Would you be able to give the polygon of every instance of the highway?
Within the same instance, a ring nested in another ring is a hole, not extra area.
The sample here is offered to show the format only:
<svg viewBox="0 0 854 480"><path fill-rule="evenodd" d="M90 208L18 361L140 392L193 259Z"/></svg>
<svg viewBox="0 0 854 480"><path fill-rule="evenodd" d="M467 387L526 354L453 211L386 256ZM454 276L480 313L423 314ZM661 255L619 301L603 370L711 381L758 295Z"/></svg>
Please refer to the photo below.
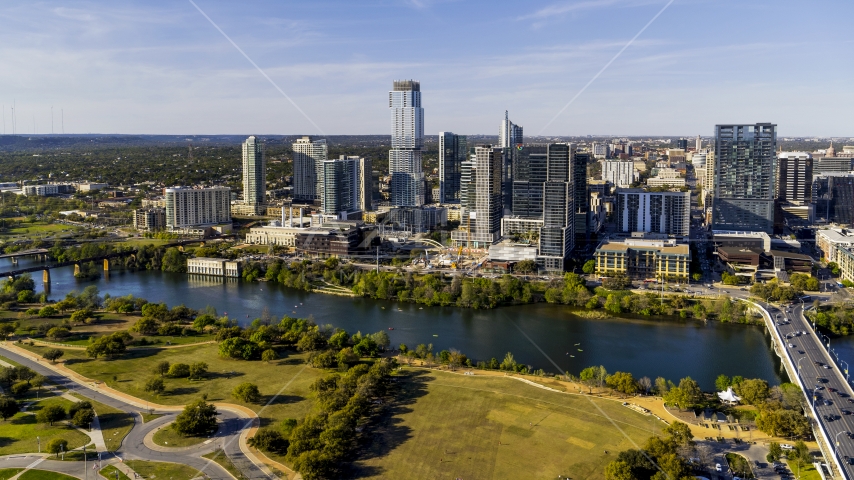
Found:
<svg viewBox="0 0 854 480"><path fill-rule="evenodd" d="M845 412L854 412L854 391L845 378L845 373L840 371L835 365L826 349L820 333L814 331L811 325L804 316L804 304L800 303L788 307L780 308L771 305L761 304L770 314L779 333L789 343L779 346L788 352L807 390L805 395L814 403L818 416L815 420L823 425L830 436L830 445L844 469L845 478L854 478L854 465L848 463L846 457L854 457L854 441L847 436L848 432L854 432L854 415Z"/></svg>
<svg viewBox="0 0 854 480"><path fill-rule="evenodd" d="M2 355L48 378L50 382L65 388L71 392L131 414L134 418L135 424L117 451L113 453L124 459L133 459L179 463L193 467L214 479L232 479L231 474L214 462L201 456L223 446L228 457L247 479L265 479L269 478L263 471L244 455L240 448L238 437L242 430L249 427L249 422L230 411L219 410L218 420L219 428L213 441L207 444L201 444L193 448L170 451L162 451L151 449L144 444L144 438L149 432L175 419L177 411L157 412L165 416L143 424L141 423L140 408L122 400L100 392L87 385L73 381L40 363L31 360L8 349L3 348Z"/></svg>

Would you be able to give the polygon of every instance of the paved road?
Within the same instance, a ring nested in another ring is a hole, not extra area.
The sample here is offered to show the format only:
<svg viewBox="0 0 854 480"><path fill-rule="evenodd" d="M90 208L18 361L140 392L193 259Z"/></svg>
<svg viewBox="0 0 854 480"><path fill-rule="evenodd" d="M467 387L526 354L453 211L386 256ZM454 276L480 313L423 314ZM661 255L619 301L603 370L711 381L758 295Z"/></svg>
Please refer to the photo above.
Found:
<svg viewBox="0 0 854 480"><path fill-rule="evenodd" d="M854 478L854 465L849 465L845 460L845 456L854 457L854 442L846 436L846 432L854 432L854 416L846 415L844 411L854 412L854 392L842 373L835 366L823 343L820 333L814 331L811 325L803 315L804 304L799 303L782 309L771 305L763 305L774 320L775 326L783 337L789 336L789 344L780 346L789 352L801 379L808 388L817 388L811 392L806 392L816 407L819 418L815 419L823 425L830 436L830 442L844 469L845 478ZM829 419L823 418L826 414Z"/></svg>
<svg viewBox="0 0 854 480"><path fill-rule="evenodd" d="M239 446L238 433L249 426L247 420L239 418L236 414L226 411L219 411L220 428L215 439L209 444L204 444L195 449L172 452L161 452L150 449L144 445L143 439L148 432L174 419L176 412L159 412L165 416L145 424L141 423L139 408L89 387L74 382L41 364L9 350L3 349L4 356L18 363L29 367L54 383L68 388L74 393L131 414L133 415L136 423L116 453L123 458L171 462L185 464L203 472L212 478L231 479L231 475L216 463L200 456L224 445L228 457L247 479L269 479L264 472L244 455Z"/></svg>

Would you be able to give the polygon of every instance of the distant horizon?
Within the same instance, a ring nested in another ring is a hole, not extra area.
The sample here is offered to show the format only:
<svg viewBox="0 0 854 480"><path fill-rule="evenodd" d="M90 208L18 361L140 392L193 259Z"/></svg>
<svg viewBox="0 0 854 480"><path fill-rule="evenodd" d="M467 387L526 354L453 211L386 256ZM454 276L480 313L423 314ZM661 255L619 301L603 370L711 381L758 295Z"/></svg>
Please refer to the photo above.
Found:
<svg viewBox="0 0 854 480"><path fill-rule="evenodd" d="M175 137L247 137L252 135L262 137L289 137L308 136L321 138L336 137L390 137L390 134L344 134L340 133L322 134L307 134L303 133L289 134L241 133L179 134L137 133L38 133L34 134L18 133L14 134L0 134L0 137L58 137L91 136L115 137L128 136ZM669 139L684 139L691 140L696 138L698 134L690 135L678 135L658 134L654 135L598 134L572 135L557 135L525 135L523 139L534 138L603 138L607 139L616 138ZM833 141L854 141L854 135L849 136L843 135L824 136L818 135L782 135L778 133L776 139L793 138L811 139ZM453 132L461 135L470 136L498 137L498 134L470 133ZM701 135L700 139L714 138L714 135ZM425 137L437 137L439 134L424 134Z"/></svg>

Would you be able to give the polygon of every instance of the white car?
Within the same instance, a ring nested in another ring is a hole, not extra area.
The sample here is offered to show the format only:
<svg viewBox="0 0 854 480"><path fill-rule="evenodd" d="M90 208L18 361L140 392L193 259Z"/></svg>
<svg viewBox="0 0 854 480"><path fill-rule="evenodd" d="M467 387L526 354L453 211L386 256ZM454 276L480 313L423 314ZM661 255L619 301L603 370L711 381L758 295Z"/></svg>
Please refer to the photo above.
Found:
<svg viewBox="0 0 854 480"><path fill-rule="evenodd" d="M794 448L792 445L788 444L782 444L780 445L781 449L788 450L793 450Z"/></svg>
<svg viewBox="0 0 854 480"><path fill-rule="evenodd" d="M718 472L720 472L722 471L722 467L721 464L717 463L715 466L715 470Z"/></svg>

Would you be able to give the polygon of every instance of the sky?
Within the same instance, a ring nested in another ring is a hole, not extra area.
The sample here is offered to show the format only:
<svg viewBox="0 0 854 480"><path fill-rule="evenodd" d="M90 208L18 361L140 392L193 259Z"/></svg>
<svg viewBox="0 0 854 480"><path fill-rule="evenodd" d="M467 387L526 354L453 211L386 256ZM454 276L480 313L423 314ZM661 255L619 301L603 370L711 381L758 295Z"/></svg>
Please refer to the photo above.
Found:
<svg viewBox="0 0 854 480"><path fill-rule="evenodd" d="M520 1L408 0L217 1L212 0L46 1L6 1L0 12L0 93L4 134L12 133L12 104L16 105L16 133L72 133L167 134L312 134L316 135L389 134L388 92L394 79L420 80L426 133L496 134L506 109L527 135L625 135L678 136L712 135L715 123L777 122L780 136L854 136L854 39L850 26L854 5L851 0L535 0Z"/></svg>

